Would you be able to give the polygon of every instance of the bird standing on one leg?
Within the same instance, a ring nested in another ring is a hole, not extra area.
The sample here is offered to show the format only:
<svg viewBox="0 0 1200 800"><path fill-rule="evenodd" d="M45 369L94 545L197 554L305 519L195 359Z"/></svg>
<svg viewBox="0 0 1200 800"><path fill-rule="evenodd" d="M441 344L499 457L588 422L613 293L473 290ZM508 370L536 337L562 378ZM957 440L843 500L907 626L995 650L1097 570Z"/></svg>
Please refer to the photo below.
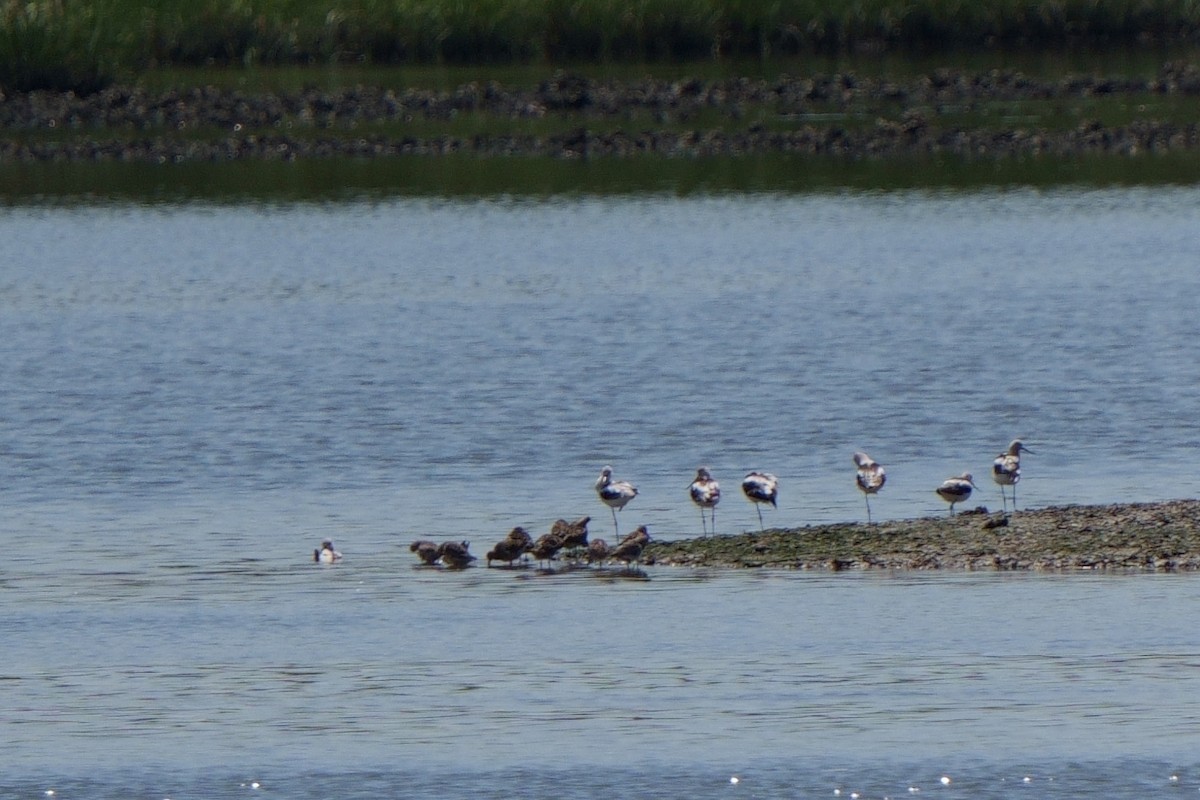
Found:
<svg viewBox="0 0 1200 800"><path fill-rule="evenodd" d="M605 466L595 484L595 488L601 501L612 509L615 535L619 535L616 512L624 508L638 493L637 488L627 481L613 481L612 476L613 471L611 466Z"/></svg>
<svg viewBox="0 0 1200 800"><path fill-rule="evenodd" d="M777 508L778 486L778 480L775 475L768 473L753 471L746 475L742 482L742 490L745 495L754 505L760 521L760 531L764 526L760 504L768 503Z"/></svg>
<svg viewBox="0 0 1200 800"><path fill-rule="evenodd" d="M970 496L973 488L978 488L973 482L973 476L969 473L963 473L960 477L947 479L934 491L944 500L950 503L950 515L954 516L954 504L967 500Z"/></svg>
<svg viewBox="0 0 1200 800"><path fill-rule="evenodd" d="M696 477L689 486L689 491L691 498L700 508L705 536L708 532L704 511L706 508L711 510L712 524L712 531L715 536L715 508L720 499L720 490L718 482L714 479L707 467L700 467L697 471Z"/></svg>
<svg viewBox="0 0 1200 800"><path fill-rule="evenodd" d="M856 480L857 486L864 494L868 516L868 524L872 523L869 496L878 492L886 482L886 474L883 467L864 452L854 452L853 459L857 467Z"/></svg>
<svg viewBox="0 0 1200 800"><path fill-rule="evenodd" d="M1012 492L1013 510L1016 511L1016 485L1020 479L1020 452L1026 452L1033 453L1018 439L1011 442L1007 450L998 455L993 464L992 478L1001 487L1002 501L1005 513L1007 509L1007 496L1004 490L1005 485L1012 486Z"/></svg>

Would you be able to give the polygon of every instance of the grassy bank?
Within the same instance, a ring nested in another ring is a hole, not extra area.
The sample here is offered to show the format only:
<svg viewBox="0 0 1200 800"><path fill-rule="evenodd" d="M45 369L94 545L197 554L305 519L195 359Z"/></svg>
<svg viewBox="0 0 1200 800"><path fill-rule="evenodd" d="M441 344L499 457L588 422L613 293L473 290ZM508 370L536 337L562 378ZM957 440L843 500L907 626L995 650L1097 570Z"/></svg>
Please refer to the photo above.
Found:
<svg viewBox="0 0 1200 800"><path fill-rule="evenodd" d="M87 90L155 67L169 65L381 63L385 64L631 61L719 58L871 50L892 50L927 53L967 49L1122 45L1192 41L1200 32L1200 4L1190 0L985 0L973 3L950 0L477 0L468 4L457 0L197 0L187 3L161 0L0 0L0 86L10 91L43 88Z"/></svg>

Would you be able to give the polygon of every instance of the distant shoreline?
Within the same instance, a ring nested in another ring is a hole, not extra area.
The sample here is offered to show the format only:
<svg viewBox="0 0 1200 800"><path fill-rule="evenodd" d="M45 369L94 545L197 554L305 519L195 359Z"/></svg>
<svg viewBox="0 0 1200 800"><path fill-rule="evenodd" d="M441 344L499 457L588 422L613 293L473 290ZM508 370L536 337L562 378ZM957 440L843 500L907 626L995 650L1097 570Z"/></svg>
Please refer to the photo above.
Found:
<svg viewBox="0 0 1200 800"><path fill-rule="evenodd" d="M0 163L213 163L249 160L282 161L337 158L368 159L411 156L541 157L568 159L645 157L694 158L780 154L857 159L947 156L968 159L1200 153L1200 122L1177 109L1200 95L1200 67L1183 62L1164 64L1155 77L1082 75L1043 80L1014 71L974 72L946 69L900 81L841 74L784 76L774 80L744 78L613 81L555 71L534 88L507 87L494 82L472 82L447 91L356 86L341 89L258 92L206 87L153 91L134 86L114 87L86 96L53 92L8 93L0 104Z"/></svg>
<svg viewBox="0 0 1200 800"><path fill-rule="evenodd" d="M1059 506L1004 514L981 509L948 516L889 521L871 525L864 523L836 524L674 541L651 541L643 557L645 564L700 567L759 568L837 571L850 570L1068 571L1097 570L1176 572L1200 570L1200 500L1177 500L1153 503Z"/></svg>

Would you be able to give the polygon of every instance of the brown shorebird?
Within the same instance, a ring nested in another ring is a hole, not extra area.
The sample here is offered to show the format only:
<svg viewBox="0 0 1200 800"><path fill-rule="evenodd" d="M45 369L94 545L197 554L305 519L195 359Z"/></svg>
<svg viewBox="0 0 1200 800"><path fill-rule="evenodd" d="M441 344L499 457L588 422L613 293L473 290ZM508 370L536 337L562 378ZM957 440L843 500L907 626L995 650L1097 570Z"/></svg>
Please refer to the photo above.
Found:
<svg viewBox="0 0 1200 800"><path fill-rule="evenodd" d="M621 561L628 565L639 560L645 546L650 540L647 528L643 525L627 536L614 548L609 552L609 557L614 560Z"/></svg>
<svg viewBox="0 0 1200 800"><path fill-rule="evenodd" d="M688 488L691 499L699 506L705 535L708 533L706 518L704 512L706 508L711 510L713 535L715 535L715 508L720 499L720 490L718 482L714 479L707 467L700 467L697 471L696 477Z"/></svg>
<svg viewBox="0 0 1200 800"><path fill-rule="evenodd" d="M554 560L557 553L562 547L562 541L559 537L552 533L548 533L539 537L534 543L532 547L529 551L532 556L538 560L539 564L544 561L549 562Z"/></svg>
<svg viewBox="0 0 1200 800"><path fill-rule="evenodd" d="M602 502L612 509L615 535L619 535L616 512L624 508L638 493L637 488L627 481L613 481L612 476L613 470L611 466L604 466L595 484L595 488Z"/></svg>
<svg viewBox="0 0 1200 800"><path fill-rule="evenodd" d="M1012 441L1006 451L998 455L994 461L992 475L994 482L1000 486L1002 494L1002 503L1005 511L1007 511L1007 496L1004 490L1005 485L1012 486L1012 498L1014 511L1016 511L1016 485L1020 479L1020 452L1026 452L1033 453L1033 451L1024 446L1020 439Z"/></svg>
<svg viewBox="0 0 1200 800"><path fill-rule="evenodd" d="M425 565L435 565L439 557L439 547L436 543L426 540L420 540L410 543L410 551L414 552Z"/></svg>
<svg viewBox="0 0 1200 800"><path fill-rule="evenodd" d="M866 503L868 516L868 523L871 524L871 513L869 501L870 495L878 492L884 485L886 481L886 474L883 467L864 452L854 452L853 459L857 467L856 476L856 483L859 489L863 492Z"/></svg>
<svg viewBox="0 0 1200 800"><path fill-rule="evenodd" d="M569 523L562 519L557 520L552 526L551 533L560 539L563 548L568 550L588 546L588 531L587 527L590 520L590 516L585 516Z"/></svg>
<svg viewBox="0 0 1200 800"><path fill-rule="evenodd" d="M470 554L468 550L469 546L469 541L447 541L439 545L439 556L444 566L453 569L463 569L469 566L471 562L475 561L476 557Z"/></svg>
<svg viewBox="0 0 1200 800"><path fill-rule="evenodd" d="M973 482L973 476L969 473L964 473L960 476L948 479L941 484L935 491L942 499L950 503L950 514L954 515L954 505L959 502L963 502L969 498L973 488L978 488Z"/></svg>
<svg viewBox="0 0 1200 800"><path fill-rule="evenodd" d="M609 558L610 550L608 543L603 539L593 539L588 544L585 559L590 564L599 562L602 563Z"/></svg>
<svg viewBox="0 0 1200 800"><path fill-rule="evenodd" d="M511 567L513 562L522 557L531 547L533 543L531 538L524 528L518 526L511 531L504 540L497 543L492 550L486 554L487 564L490 568L491 561L495 560L508 562Z"/></svg>
<svg viewBox="0 0 1200 800"><path fill-rule="evenodd" d="M778 480L775 475L763 472L752 471L746 475L741 484L744 495L754 504L760 521L760 529L764 528L760 505L768 502L773 507L777 507L778 489Z"/></svg>

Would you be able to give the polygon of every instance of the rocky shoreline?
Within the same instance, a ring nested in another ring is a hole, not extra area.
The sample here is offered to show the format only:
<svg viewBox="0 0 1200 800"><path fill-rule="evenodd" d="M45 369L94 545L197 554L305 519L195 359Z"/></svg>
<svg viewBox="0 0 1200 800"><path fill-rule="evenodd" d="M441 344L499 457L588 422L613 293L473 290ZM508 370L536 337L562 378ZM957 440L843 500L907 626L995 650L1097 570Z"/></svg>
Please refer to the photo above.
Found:
<svg viewBox="0 0 1200 800"><path fill-rule="evenodd" d="M643 561L648 564L699 567L756 568L839 571L846 570L1068 571L1097 570L1168 572L1200 570L1200 500L1177 500L1155 503L1052 507L1000 515L981 508L949 516L893 521L869 525L862 523L826 525L665 542L653 541L645 551Z"/></svg>
<svg viewBox="0 0 1200 800"><path fill-rule="evenodd" d="M0 96L0 163L102 161L152 163L344 157L435 156L453 154L570 158L639 156L698 157L783 153L858 158L946 155L968 158L1193 152L1200 150L1200 122L1163 120L1137 110L1145 98L1200 97L1200 68L1186 63L1167 63L1152 77L1067 76L1056 80L1036 79L1015 71L970 72L946 69L902 80L859 77L852 73L760 79L596 80L559 71L533 88L510 88L494 82L472 82L447 91L371 87L255 93L211 87L153 92L137 87L115 87L90 95L38 92ZM1112 100L1134 116L1116 125L1085 117L1056 127L1040 121L990 113L997 103L1097 104ZM462 133L461 119L473 118L478 132Z"/></svg>

